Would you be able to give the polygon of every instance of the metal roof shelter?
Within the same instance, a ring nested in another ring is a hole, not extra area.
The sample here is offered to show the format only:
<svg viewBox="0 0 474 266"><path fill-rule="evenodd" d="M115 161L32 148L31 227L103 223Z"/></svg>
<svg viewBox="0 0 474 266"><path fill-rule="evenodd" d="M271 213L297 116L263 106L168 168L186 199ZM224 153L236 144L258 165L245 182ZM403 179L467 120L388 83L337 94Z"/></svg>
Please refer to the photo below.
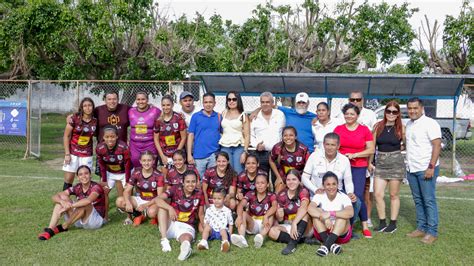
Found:
<svg viewBox="0 0 474 266"><path fill-rule="evenodd" d="M199 77L207 91L221 94L233 90L248 95L258 95L265 90L281 96L293 96L299 92L305 91L312 97L340 98L347 97L348 93L355 90L363 91L365 98L385 98L392 97L403 98L418 97L428 99L455 99L460 95L465 79L473 79L474 75L424 75L412 74L408 75L394 74L347 74L325 73L246 73L224 72L193 72L190 76Z"/></svg>

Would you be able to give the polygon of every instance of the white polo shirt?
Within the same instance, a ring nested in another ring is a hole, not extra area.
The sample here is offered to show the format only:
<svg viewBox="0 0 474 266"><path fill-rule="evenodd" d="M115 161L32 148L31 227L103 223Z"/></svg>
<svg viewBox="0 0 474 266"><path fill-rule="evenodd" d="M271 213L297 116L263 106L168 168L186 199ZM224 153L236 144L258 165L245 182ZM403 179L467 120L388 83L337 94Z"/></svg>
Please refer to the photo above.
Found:
<svg viewBox="0 0 474 266"><path fill-rule="evenodd" d="M338 179L338 186L339 190L342 190L344 184L347 193L354 193L354 188L352 178L350 161L347 157L343 155L338 152L336 156L332 161L328 161L325 155L324 151L319 150L311 154L306 163L302 176L302 182L304 186L312 192L316 191L318 188L322 188L322 178L327 171L332 171L337 175Z"/></svg>
<svg viewBox="0 0 474 266"><path fill-rule="evenodd" d="M333 132L335 128L339 125L344 124L344 120L340 120L339 118L331 118L326 125L322 125L318 120L315 125L312 126L312 131L314 136L315 142L314 144L315 150L320 150L324 151L324 147L323 143L324 137L327 133L329 133Z"/></svg>
<svg viewBox="0 0 474 266"><path fill-rule="evenodd" d="M358 123L359 123L366 126L372 131L374 126L377 121L376 115L374 111L371 110L366 108L362 108L361 112L358 119Z"/></svg>
<svg viewBox="0 0 474 266"><path fill-rule="evenodd" d="M408 120L406 127L406 132L407 166L407 170L412 173L417 172L424 171L428 168L431 158L433 147L431 141L442 137L440 125L433 119L428 117L423 114L418 120ZM439 158L435 165L439 165Z"/></svg>
<svg viewBox="0 0 474 266"><path fill-rule="evenodd" d="M179 113L183 115L186 123L187 127L189 127L190 121L193 114L200 111L202 109L198 108L195 104L194 110L190 113L185 112L180 105L175 105L174 111Z"/></svg>
<svg viewBox="0 0 474 266"><path fill-rule="evenodd" d="M255 119L251 123L250 131L251 139L250 143L252 147L256 148L259 143L263 141L264 146L266 151L271 151L274 145L278 143L281 139L282 130L286 123L285 116L283 112L277 109L272 109L272 113L269 122L264 118L261 111L259 111Z"/></svg>

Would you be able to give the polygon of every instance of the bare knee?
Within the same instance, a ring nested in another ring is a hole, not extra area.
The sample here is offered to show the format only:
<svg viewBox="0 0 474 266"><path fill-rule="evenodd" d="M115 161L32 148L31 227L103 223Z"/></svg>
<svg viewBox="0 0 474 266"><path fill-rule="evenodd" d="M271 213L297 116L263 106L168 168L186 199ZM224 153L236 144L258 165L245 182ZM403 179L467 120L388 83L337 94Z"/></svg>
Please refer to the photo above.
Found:
<svg viewBox="0 0 474 266"><path fill-rule="evenodd" d="M275 226L271 228L269 232L269 237L274 240L277 240L279 236L280 232L280 230L276 227L278 226Z"/></svg>
<svg viewBox="0 0 474 266"><path fill-rule="evenodd" d="M398 193L390 193L390 198L393 202L395 200L399 200L400 198Z"/></svg>
<svg viewBox="0 0 474 266"><path fill-rule="evenodd" d="M123 208L121 209L125 208L125 202L124 197L117 197L116 202L116 206L119 208Z"/></svg>

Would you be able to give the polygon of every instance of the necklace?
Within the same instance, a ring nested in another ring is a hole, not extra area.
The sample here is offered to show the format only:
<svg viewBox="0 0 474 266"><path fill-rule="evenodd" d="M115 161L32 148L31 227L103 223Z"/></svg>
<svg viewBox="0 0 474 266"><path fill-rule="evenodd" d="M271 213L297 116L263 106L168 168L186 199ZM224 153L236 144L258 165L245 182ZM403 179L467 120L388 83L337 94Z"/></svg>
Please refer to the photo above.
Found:
<svg viewBox="0 0 474 266"><path fill-rule="evenodd" d="M391 126L390 129L387 125L386 128L388 133L390 133L390 132L394 127L395 126Z"/></svg>

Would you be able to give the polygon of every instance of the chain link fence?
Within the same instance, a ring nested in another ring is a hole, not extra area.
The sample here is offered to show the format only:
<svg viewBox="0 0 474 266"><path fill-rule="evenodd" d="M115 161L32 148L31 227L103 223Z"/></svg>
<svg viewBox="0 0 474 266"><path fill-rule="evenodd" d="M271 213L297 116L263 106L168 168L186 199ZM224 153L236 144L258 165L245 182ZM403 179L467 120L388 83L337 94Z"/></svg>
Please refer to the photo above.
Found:
<svg viewBox="0 0 474 266"><path fill-rule="evenodd" d="M7 157L20 158L24 157L27 147L27 132L18 131L14 130L20 128L19 121L15 120L19 118L21 113L26 114L26 108L28 100L29 86L29 82L25 81L5 81L0 83L0 143L0 157ZM14 101L9 99L12 95L16 96Z"/></svg>
<svg viewBox="0 0 474 266"><path fill-rule="evenodd" d="M30 120L30 152L38 156L43 152L42 156L47 159L62 158L62 137L64 129L66 115L76 111L80 100L85 97L91 97L97 106L102 105L105 92L112 91L118 92L121 103L134 106L136 92L143 91L148 93L150 103L156 106L161 107L161 98L168 93L175 99L175 111L180 108L178 99L181 92L188 91L194 95L196 108L201 109L201 101L204 89L200 82L194 81L60 81L20 82L0 81L0 98L9 101L24 101L28 99L28 87L31 83ZM436 119L441 126L443 134L443 149L441 155L441 162L442 174L462 176L474 173L474 143L470 126L473 119L474 109L472 98L474 87L466 86L456 105L456 119L453 118L455 100L425 100L425 109L428 116ZM27 144L26 137L8 136L0 136L1 150L15 149L24 151ZM367 99L365 106L375 111L380 119L382 118L384 105L389 99ZM245 112L251 112L260 106L259 97L242 94ZM337 115L343 105L348 101L344 98L332 98L331 103L331 110L332 116ZM222 112L225 107L225 95L217 95L215 111ZM317 104L321 102L327 102L328 98L310 98L309 110L315 113ZM276 95L277 105L291 105L291 98ZM406 108L402 116L408 120ZM399 100L402 107L406 100ZM40 137L40 125L43 130Z"/></svg>

